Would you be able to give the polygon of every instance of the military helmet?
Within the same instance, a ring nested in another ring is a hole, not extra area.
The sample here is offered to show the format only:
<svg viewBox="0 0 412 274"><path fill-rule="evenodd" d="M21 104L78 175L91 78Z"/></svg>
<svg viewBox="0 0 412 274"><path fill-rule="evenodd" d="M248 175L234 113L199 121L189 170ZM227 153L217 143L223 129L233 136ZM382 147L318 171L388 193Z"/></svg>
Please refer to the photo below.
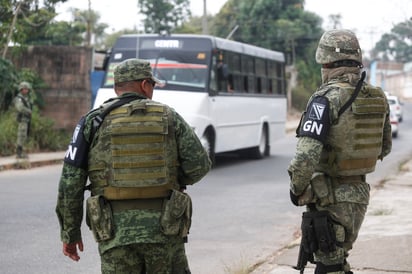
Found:
<svg viewBox="0 0 412 274"><path fill-rule="evenodd" d="M325 32L320 39L316 53L316 62L320 64L327 64L335 62L341 60L352 60L356 61L362 65L362 54L357 37L352 31L348 30L331 30Z"/></svg>
<svg viewBox="0 0 412 274"><path fill-rule="evenodd" d="M24 81L20 83L18 87L19 92L20 90L25 88L29 90L31 90L31 86L30 83Z"/></svg>

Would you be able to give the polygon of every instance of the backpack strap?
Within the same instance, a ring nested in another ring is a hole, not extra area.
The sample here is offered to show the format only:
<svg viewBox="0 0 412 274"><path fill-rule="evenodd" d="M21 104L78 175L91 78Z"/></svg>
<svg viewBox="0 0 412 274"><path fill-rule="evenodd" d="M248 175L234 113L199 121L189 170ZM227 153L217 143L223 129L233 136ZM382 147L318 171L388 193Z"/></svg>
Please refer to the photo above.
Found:
<svg viewBox="0 0 412 274"><path fill-rule="evenodd" d="M350 98L340 109L338 113L338 117L339 116L344 112L345 112L348 107L352 104L358 95L361 88L364 80L366 76L366 72L364 70L361 75L361 77L356 86L355 90Z"/></svg>
<svg viewBox="0 0 412 274"><path fill-rule="evenodd" d="M140 98L136 95L129 95L131 96L126 96L118 99L112 103L107 106L104 107L102 112L94 117L93 117L91 133L91 137L90 140L93 140L95 134L101 125L105 117L108 114L113 110L138 98Z"/></svg>

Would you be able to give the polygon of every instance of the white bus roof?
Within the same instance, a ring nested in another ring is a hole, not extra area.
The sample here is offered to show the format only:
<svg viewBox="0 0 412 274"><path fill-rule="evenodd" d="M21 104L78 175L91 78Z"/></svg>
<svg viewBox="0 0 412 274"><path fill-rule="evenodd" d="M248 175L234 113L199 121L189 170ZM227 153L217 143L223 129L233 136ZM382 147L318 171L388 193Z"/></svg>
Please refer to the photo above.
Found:
<svg viewBox="0 0 412 274"><path fill-rule="evenodd" d="M275 60L279 62L285 62L285 58L283 53L281 52L267 49L249 44L244 43L226 39L208 35L188 34L181 34L163 35L165 36L154 34L126 34L121 36L121 38L128 38L126 37L135 38L156 38L154 37L165 38L169 37L172 38L198 38L209 39L212 43L213 47L220 49L227 50L253 56L269 59Z"/></svg>

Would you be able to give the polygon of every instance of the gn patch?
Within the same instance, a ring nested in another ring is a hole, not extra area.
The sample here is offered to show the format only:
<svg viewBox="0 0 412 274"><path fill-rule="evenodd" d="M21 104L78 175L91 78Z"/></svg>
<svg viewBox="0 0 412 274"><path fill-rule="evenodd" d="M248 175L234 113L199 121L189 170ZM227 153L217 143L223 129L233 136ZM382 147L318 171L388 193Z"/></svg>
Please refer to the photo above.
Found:
<svg viewBox="0 0 412 274"><path fill-rule="evenodd" d="M313 98L308 107L302 119L298 135L299 137L306 136L318 140L323 143L325 142L330 128L329 109L329 102L327 98L322 96L318 96Z"/></svg>
<svg viewBox="0 0 412 274"><path fill-rule="evenodd" d="M76 167L84 169L87 169L88 157L89 144L84 138L83 132L85 125L85 117L82 117L78 123L73 133L72 139L69 145L65 155L64 162Z"/></svg>

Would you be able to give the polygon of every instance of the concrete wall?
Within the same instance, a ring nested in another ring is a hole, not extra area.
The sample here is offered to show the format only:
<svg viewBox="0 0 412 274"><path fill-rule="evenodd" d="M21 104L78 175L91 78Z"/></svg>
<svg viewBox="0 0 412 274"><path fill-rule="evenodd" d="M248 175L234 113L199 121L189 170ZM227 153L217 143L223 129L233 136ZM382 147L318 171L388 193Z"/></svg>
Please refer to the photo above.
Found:
<svg viewBox="0 0 412 274"><path fill-rule="evenodd" d="M65 129L71 132L82 115L90 110L91 102L91 95L90 74L93 68L93 48L83 47L57 46L35 46L29 48L17 58L12 58L14 65L18 68L28 68L37 72L42 79L44 80L48 87L44 89L35 91L42 94L45 102L45 107L41 114L55 120L55 127L61 129Z"/></svg>
<svg viewBox="0 0 412 274"><path fill-rule="evenodd" d="M379 86L384 90L399 97L403 99L412 99L412 67L404 66L406 65L402 63L390 62L386 62L378 61L375 67L370 71L372 78L375 80L370 82L374 85Z"/></svg>

